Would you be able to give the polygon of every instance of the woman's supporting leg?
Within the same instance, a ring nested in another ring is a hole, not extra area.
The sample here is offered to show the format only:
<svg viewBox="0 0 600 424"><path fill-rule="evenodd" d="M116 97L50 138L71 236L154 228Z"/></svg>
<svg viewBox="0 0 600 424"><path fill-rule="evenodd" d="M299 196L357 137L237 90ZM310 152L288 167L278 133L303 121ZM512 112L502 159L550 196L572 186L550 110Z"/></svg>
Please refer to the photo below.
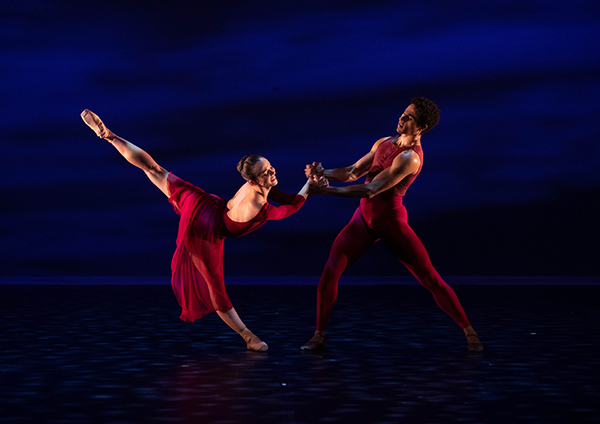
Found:
<svg viewBox="0 0 600 424"><path fill-rule="evenodd" d="M268 345L264 342L263 342L246 327L234 308L232 308L226 312L218 311L216 312L222 320L236 332L246 341L248 350L263 352L268 350Z"/></svg>
<svg viewBox="0 0 600 424"><path fill-rule="evenodd" d="M195 305L203 305L202 312L207 309L205 305L211 305L207 310L217 312L220 318L233 330L242 336L246 342L248 350L263 351L268 350L268 345L263 342L248 329L239 316L232 304L226 291L223 273L223 242L217 244L206 241L194 244L193 253L189 253L194 268L185 276L190 284L181 296L187 300L186 309L192 311L198 309Z"/></svg>
<svg viewBox="0 0 600 424"><path fill-rule="evenodd" d="M232 329L242 337L245 341L249 350L258 351L268 351L268 345L263 342L248 329L239 316L236 310L232 305L226 292L223 279L221 274L222 270L215 275L210 274L210 272L198 263L198 258L194 257L195 262L197 269L205 270L204 275L210 295L211 300L220 318ZM218 269L217 266L212 269Z"/></svg>
<svg viewBox="0 0 600 424"><path fill-rule="evenodd" d="M239 316L234 308L232 308L226 312L218 311L216 312L222 320L231 328L236 332L239 333L246 327Z"/></svg>

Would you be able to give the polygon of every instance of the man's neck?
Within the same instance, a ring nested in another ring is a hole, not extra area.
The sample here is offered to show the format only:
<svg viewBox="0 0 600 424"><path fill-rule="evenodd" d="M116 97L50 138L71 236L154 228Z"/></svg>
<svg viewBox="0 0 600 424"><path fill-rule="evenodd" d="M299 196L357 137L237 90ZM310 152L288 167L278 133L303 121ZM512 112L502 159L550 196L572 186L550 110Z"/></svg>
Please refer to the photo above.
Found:
<svg viewBox="0 0 600 424"><path fill-rule="evenodd" d="M419 133L419 135L409 135L401 134L398 138L395 143L398 147L410 147L419 146L421 145L420 138L421 138Z"/></svg>

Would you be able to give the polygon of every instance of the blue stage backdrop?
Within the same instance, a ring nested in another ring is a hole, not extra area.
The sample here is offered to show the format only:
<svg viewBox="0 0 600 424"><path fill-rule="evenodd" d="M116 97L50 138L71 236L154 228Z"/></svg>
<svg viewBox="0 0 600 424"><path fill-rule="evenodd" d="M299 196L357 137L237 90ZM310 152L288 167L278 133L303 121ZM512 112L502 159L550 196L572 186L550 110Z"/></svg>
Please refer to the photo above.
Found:
<svg viewBox="0 0 600 424"><path fill-rule="evenodd" d="M86 107L98 113L113 131L150 152L164 168L210 192L229 198L243 182L234 166L243 154L258 152L269 158L277 170L281 189L292 193L303 185L303 165L316 159L328 167L348 166L365 154L379 137L394 134L397 119L414 95L434 99L442 110L440 125L423 137L424 169L405 197L411 225L424 242L437 269L444 275L600 275L598 256L600 175L600 6L597 1L512 0L499 2L463 1L217 1L211 2L117 1L89 2L26 0L0 3L1 164L0 265L2 276L122 275L167 276L179 221L166 197L106 142L97 138L82 122L78 114ZM358 200L314 196L297 215L225 243L225 275L319 275L336 234L350 218ZM348 271L348 275L407 275L407 271L379 244Z"/></svg>

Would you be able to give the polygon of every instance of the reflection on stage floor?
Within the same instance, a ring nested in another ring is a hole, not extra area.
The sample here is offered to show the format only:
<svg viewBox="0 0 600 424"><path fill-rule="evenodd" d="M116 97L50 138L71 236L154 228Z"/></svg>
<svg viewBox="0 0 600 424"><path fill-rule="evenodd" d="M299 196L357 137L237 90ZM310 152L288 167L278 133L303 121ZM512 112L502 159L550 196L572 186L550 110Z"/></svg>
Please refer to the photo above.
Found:
<svg viewBox="0 0 600 424"><path fill-rule="evenodd" d="M454 289L486 348L482 353L468 353L462 331L435 303L431 295L417 284L365 284L341 284L339 297L330 322L328 349L322 353L303 352L299 348L314 332L316 284L296 284L297 278L281 279L281 284L230 284L228 290L233 303L248 327L271 346L267 354L246 351L244 341L213 314L193 323L182 323L178 317L180 311L166 279L159 284L145 284L143 277L130 284L116 279L110 284L100 284L98 280L53 279L51 284L22 284L10 284L10 278L0 285L0 422L5 423L289 423L554 423L600 422L599 347L600 338L599 285L537 280L535 285L522 278L517 284L454 284Z"/></svg>

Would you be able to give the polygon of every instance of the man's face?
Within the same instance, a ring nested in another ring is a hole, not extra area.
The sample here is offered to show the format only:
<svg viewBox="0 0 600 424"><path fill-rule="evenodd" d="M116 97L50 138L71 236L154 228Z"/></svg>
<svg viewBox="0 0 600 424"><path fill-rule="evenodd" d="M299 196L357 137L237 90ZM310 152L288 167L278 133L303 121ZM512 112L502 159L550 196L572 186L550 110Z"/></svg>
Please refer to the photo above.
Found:
<svg viewBox="0 0 600 424"><path fill-rule="evenodd" d="M417 116L416 108L414 104L410 104L405 110L399 119L397 130L398 134L405 135L416 135L421 133L423 129L418 127L416 120Z"/></svg>

